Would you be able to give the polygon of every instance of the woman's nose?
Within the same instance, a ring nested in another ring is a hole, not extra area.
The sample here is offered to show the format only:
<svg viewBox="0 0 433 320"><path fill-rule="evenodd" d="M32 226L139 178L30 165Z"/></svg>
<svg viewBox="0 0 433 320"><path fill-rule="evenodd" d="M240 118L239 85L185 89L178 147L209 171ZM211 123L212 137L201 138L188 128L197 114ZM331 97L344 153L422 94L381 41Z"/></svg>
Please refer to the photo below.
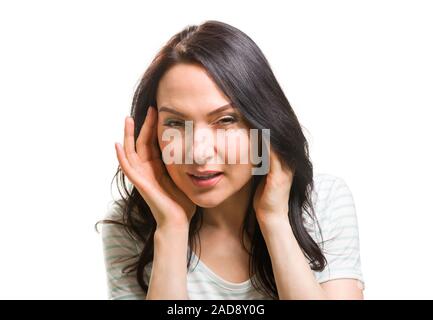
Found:
<svg viewBox="0 0 433 320"><path fill-rule="evenodd" d="M199 128L196 130L194 130L193 147L193 153L194 163L199 164L205 164L209 162L214 158L215 154L214 138L213 133L211 130L203 128Z"/></svg>

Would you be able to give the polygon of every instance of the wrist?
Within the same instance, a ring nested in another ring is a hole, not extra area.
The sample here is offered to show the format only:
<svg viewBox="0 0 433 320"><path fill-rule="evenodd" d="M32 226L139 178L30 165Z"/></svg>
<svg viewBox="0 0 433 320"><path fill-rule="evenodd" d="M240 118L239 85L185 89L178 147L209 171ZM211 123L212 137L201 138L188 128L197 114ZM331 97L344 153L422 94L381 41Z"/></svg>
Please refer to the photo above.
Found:
<svg viewBox="0 0 433 320"><path fill-rule="evenodd" d="M264 215L257 215L261 218L257 218L257 221L263 233L264 232L270 232L274 230L284 228L284 229L291 228L290 222L287 213L282 214L272 213L268 213Z"/></svg>
<svg viewBox="0 0 433 320"><path fill-rule="evenodd" d="M267 221L259 225L264 239L267 245L269 253L271 257L278 253L281 248L281 243L287 243L291 248L296 247L298 244L289 220L288 218L286 219L275 219L271 221Z"/></svg>
<svg viewBox="0 0 433 320"><path fill-rule="evenodd" d="M181 224L163 224L157 225L155 232L155 235L170 235L177 236L188 235L189 231L189 224L187 223L183 223Z"/></svg>

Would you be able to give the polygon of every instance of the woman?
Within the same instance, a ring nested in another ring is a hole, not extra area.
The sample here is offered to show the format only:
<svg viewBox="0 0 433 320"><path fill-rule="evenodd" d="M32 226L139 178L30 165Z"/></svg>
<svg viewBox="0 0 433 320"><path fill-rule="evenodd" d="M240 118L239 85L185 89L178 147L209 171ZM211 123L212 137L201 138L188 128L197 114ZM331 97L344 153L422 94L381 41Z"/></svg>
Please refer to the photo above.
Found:
<svg viewBox="0 0 433 320"><path fill-rule="evenodd" d="M125 118L124 143L114 145L120 166L115 176L122 199L112 204L104 222L102 232L110 299L363 299L363 280L361 271L357 223L352 194L343 179L327 174L314 174L307 143L298 120L262 52L247 35L230 25L216 21L208 21L198 26L189 26L169 40L154 59L142 78L135 93L130 117ZM238 161L244 156L251 155L252 140L248 129L270 130L268 149L259 147L262 157L261 166L269 159L267 174L252 174L258 163ZM218 130L237 132L235 145L231 139L203 139L205 132L215 137ZM166 159L180 149L183 161L192 154L192 162L171 163ZM165 137L166 130L174 130L180 133L174 141ZM235 162L228 163L227 154L235 150ZM187 133L187 123L193 123L193 136ZM132 190L128 190L125 175L132 184Z"/></svg>

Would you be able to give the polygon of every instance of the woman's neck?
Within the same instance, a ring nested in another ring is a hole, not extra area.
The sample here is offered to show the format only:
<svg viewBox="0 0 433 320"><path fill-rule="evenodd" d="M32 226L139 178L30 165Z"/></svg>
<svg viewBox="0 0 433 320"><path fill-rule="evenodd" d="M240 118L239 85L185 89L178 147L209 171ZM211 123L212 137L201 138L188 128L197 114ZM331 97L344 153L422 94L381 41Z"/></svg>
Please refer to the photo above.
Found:
<svg viewBox="0 0 433 320"><path fill-rule="evenodd" d="M203 208L203 227L215 230L232 235L238 235L242 229L243 224L247 211L252 190L252 179L244 185L241 189L215 208Z"/></svg>

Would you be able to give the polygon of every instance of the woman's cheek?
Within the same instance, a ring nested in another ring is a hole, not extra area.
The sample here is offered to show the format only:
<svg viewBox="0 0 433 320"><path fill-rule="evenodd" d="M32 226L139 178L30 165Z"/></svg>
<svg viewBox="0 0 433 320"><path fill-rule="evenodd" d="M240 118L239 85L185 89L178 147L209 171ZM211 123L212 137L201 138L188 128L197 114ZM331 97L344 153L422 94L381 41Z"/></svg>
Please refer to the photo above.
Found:
<svg viewBox="0 0 433 320"><path fill-rule="evenodd" d="M241 153L244 158L248 159L247 164L250 164L250 141L248 136L244 137L242 138L244 138L241 145Z"/></svg>
<svg viewBox="0 0 433 320"><path fill-rule="evenodd" d="M228 165L234 165L248 162L248 150L248 146L244 146L248 143L248 137L246 137L242 130L227 130L222 136L217 135L216 140L216 147L217 153L224 163Z"/></svg>
<svg viewBox="0 0 433 320"><path fill-rule="evenodd" d="M240 164L244 166L246 165L250 165L251 164L250 157L250 144L249 137L244 135L242 136L241 136L239 140L240 140L239 144L237 147L237 153L238 155L236 164Z"/></svg>
<svg viewBox="0 0 433 320"><path fill-rule="evenodd" d="M230 160L226 153L226 162L225 171L228 184L229 183L236 189L243 186L247 182L249 181L252 175L252 170L253 166L250 160L250 152L249 137L245 135L238 136L238 140L235 144L233 140L229 141L227 145L230 152L236 152L236 162L234 163L229 162Z"/></svg>
<svg viewBox="0 0 433 320"><path fill-rule="evenodd" d="M172 130L162 130L161 133L158 130L158 142L161 152L161 156L163 161L166 166L174 164L179 165L183 164L184 158L184 138L181 132Z"/></svg>

